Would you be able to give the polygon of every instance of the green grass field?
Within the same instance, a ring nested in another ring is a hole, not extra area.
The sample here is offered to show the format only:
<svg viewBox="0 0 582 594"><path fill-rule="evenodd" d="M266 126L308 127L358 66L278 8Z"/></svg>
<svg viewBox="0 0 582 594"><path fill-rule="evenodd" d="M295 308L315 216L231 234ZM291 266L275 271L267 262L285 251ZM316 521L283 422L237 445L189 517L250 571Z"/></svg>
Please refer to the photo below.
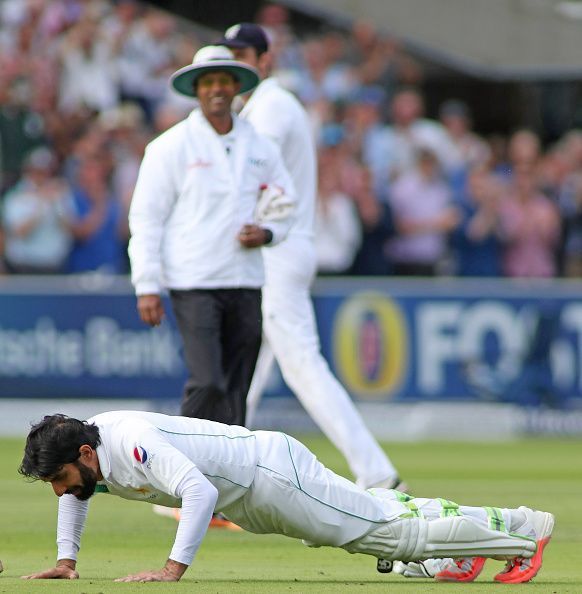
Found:
<svg viewBox="0 0 582 594"><path fill-rule="evenodd" d="M503 567L501 562L489 561L477 582L470 584L440 584L427 580L408 580L396 575L383 575L376 572L374 558L332 549L308 549L297 541L277 536L263 536L219 530L209 531L193 566L178 584L116 584L113 579L136 571L161 567L170 550L176 525L172 520L154 515L149 505L129 502L110 496L97 496L92 503L78 566L82 578L77 581L22 581L18 576L53 566L55 557L56 498L49 486L41 483L27 484L16 472L21 456L22 440L0 440L0 497L2 513L0 524L0 556L6 569L0 576L0 593L56 592L97 594L147 592L247 593L430 592L450 592L466 589L472 593L527 590L542 593L579 594L582 590L582 440L532 440L503 444L448 443L386 444L386 448L417 495L443 497L467 504L484 504L513 507L523 504L554 512L557 522L554 537L546 553L543 569L531 584L508 586L492 583L492 576ZM342 458L324 439L311 438L304 440L328 466L343 474L348 473Z"/></svg>

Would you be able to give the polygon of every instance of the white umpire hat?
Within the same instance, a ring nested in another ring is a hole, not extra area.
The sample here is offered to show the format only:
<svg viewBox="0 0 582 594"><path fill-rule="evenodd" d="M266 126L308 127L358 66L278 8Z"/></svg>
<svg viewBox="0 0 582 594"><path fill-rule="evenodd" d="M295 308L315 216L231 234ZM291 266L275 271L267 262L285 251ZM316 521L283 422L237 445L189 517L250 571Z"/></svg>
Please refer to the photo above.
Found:
<svg viewBox="0 0 582 594"><path fill-rule="evenodd" d="M230 73L241 85L239 94L247 93L259 84L259 76L256 69L246 64L235 60L233 54L227 47L219 45L210 45L202 48L195 54L192 64L179 69L170 78L171 86L179 93L191 97L196 97L195 82L202 75L214 71L224 71Z"/></svg>

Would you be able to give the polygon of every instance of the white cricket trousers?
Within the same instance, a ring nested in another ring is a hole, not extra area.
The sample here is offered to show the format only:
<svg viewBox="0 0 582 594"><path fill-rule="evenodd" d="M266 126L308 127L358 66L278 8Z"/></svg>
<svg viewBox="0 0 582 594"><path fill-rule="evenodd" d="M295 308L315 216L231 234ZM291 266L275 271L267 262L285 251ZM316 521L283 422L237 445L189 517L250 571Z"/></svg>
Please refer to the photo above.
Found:
<svg viewBox="0 0 582 594"><path fill-rule="evenodd" d="M312 452L294 438L282 433L256 431L259 460L254 480L246 494L239 500L220 510L232 521L248 531L255 533L275 533L305 540L311 544L333 546L340 546L360 538L387 522L410 510L400 501L377 498L346 479L337 475L320 463Z"/></svg>
<svg viewBox="0 0 582 594"><path fill-rule="evenodd" d="M316 272L316 259L313 241L309 237L293 234L279 245L263 249L266 277L262 302L264 339L247 401L248 405L249 424L252 423L252 414L264 389L273 361L273 353L279 365L284 379L308 413L334 445L345 457L358 485L366 488L397 476L397 471L368 429L347 392L334 376L320 350L320 344L310 290Z"/></svg>
<svg viewBox="0 0 582 594"><path fill-rule="evenodd" d="M341 547L351 553L362 553L392 560L416 560L434 557L458 557L481 555L511 557L522 555L532 556L537 547L534 540L512 536L503 530L487 527L485 510L477 508L462 508L444 500L411 500L406 504L399 499L405 495L385 489L377 489L368 492L324 467L306 447L290 436L280 433L257 431L258 462L254 479L247 491L239 500L220 509L229 519L248 531L256 533L275 533L301 539L310 546L328 546ZM433 519L412 516L411 510L420 507ZM500 521L502 511L507 512L510 523L512 510L499 510L495 518ZM447 508L455 509L455 515L440 517Z"/></svg>

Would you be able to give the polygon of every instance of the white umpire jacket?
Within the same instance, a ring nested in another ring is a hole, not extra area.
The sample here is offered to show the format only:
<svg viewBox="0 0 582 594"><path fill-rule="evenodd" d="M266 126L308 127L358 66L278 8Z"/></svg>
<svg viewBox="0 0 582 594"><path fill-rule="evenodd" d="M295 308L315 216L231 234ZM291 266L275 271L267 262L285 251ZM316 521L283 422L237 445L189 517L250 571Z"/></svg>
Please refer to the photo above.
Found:
<svg viewBox="0 0 582 594"><path fill-rule="evenodd" d="M148 144L141 166L129 214L131 237L129 247L133 284L137 294L159 294L163 287L175 289L212 288L260 288L264 281L264 275L261 250L241 247L236 237L243 224L255 223L273 232L272 245L284 239L293 222L295 195L292 182L275 143L255 132L251 124L233 115L233 157L228 156L221 138L197 108L191 115Z"/></svg>

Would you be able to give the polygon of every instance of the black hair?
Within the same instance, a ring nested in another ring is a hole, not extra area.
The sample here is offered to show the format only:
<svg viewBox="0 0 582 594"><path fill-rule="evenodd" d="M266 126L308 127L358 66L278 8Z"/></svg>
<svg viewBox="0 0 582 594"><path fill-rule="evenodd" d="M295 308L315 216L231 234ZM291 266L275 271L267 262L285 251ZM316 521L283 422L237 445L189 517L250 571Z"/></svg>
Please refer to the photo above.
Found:
<svg viewBox="0 0 582 594"><path fill-rule="evenodd" d="M80 456L79 448L83 445L90 445L94 450L101 442L98 426L61 414L46 415L39 423L32 426L27 438L22 462L18 473L34 480L43 480L50 479L57 474L64 464L75 462Z"/></svg>

